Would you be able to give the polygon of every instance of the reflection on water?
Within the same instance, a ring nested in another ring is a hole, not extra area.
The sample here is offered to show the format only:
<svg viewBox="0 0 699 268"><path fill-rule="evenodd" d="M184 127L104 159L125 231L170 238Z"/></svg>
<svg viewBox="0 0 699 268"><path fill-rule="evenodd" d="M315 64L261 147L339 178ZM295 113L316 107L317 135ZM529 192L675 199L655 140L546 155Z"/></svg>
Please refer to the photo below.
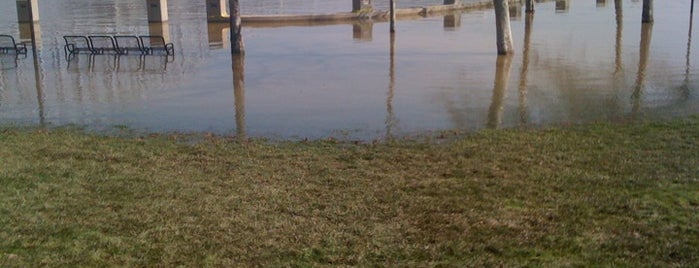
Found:
<svg viewBox="0 0 699 268"><path fill-rule="evenodd" d="M637 76L634 86L634 90L632 95L633 107L633 112L635 116L640 110L641 103L641 99L643 92L643 88L645 83L646 75L646 71L648 63L650 50L650 44L652 37L652 33L653 23L643 23L642 25L640 46Z"/></svg>
<svg viewBox="0 0 699 268"><path fill-rule="evenodd" d="M689 2L669 1L656 5L656 23L641 26L640 21L642 2L629 0L614 0L613 6L605 1L569 0L537 3L536 14L523 14L520 7L515 6L512 20L513 36L524 45L512 57L498 57L493 53L494 31L491 9L412 20L401 20L396 35L388 35L388 23L359 23L285 27L264 25L244 28L247 49L245 57L230 57L228 23L206 24L206 11L203 1L170 0L168 23L148 23L142 1L132 0L95 1L67 0L41 2L41 22L32 24L17 23L14 2L0 2L0 26L3 32L29 42L33 31L36 41L35 52L28 55L0 55L0 123L53 124L80 124L99 129L123 124L144 131L208 131L246 136L291 137L322 137L341 134L349 138L372 139L436 129L456 128L469 130L527 125L546 125L632 118L661 118L699 113L696 84L698 73L692 69L692 18L687 12ZM79 55L68 61L63 56L63 34L163 35L176 45L175 57L130 55ZM277 10L301 10L352 9L348 1L261 1L241 2L244 11L267 5L277 5Z"/></svg>
<svg viewBox="0 0 699 268"><path fill-rule="evenodd" d="M488 115L487 127L495 129L499 128L502 122L502 118L504 109L504 101L510 75L509 76L512 60L512 56L506 55L508 56L497 56L496 69L493 93L492 99Z"/></svg>
<svg viewBox="0 0 699 268"><path fill-rule="evenodd" d="M236 123L237 137L242 138L246 138L245 121L245 54L232 54L232 60L233 64L232 66L233 74L233 78L235 105L235 119Z"/></svg>
<svg viewBox="0 0 699 268"><path fill-rule="evenodd" d="M519 105L520 123L524 125L528 123L529 114L527 100L527 81L529 69L530 61L530 56L531 38L533 27L534 13L532 12L526 14L525 19L525 30L523 43L522 56L522 65L520 69L520 81L518 89L519 91Z"/></svg>
<svg viewBox="0 0 699 268"><path fill-rule="evenodd" d="M615 0L616 27L616 32L615 55L615 75L621 71L623 63L622 58L623 44L622 40L623 36L623 7L622 0Z"/></svg>

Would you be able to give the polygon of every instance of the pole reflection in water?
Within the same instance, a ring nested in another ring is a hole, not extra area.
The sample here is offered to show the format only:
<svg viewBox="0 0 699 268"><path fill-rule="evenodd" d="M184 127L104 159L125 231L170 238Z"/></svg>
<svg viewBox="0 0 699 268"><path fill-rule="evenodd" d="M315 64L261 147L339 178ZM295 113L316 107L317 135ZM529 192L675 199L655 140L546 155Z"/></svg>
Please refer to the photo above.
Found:
<svg viewBox="0 0 699 268"><path fill-rule="evenodd" d="M507 89L512 60L513 55L501 55L497 57L493 94L491 104L489 109L487 125L488 128L495 129L499 128L501 124L503 114L505 93Z"/></svg>
<svg viewBox="0 0 699 268"><path fill-rule="evenodd" d="M32 1L27 1L28 5L30 21L33 23L28 23L30 27L30 36L32 49L33 63L34 69L35 83L37 94L37 101L39 116L39 122L42 127L45 123L44 96L43 90L42 80L42 74L39 61L39 54L37 50L37 34L36 30L39 30L39 28L34 26L37 24L33 22Z"/></svg>
<svg viewBox="0 0 699 268"><path fill-rule="evenodd" d="M368 22L364 21L362 22L358 22L353 24L353 39L361 41L372 41L373 39L373 29L374 23L372 22Z"/></svg>
<svg viewBox="0 0 699 268"><path fill-rule="evenodd" d="M527 98L527 83L529 63L531 36L533 25L534 13L526 13L525 18L525 34L523 44L523 49L522 64L520 74L519 93L520 97L519 100L519 104L520 124L528 124L529 112Z"/></svg>
<svg viewBox="0 0 699 268"><path fill-rule="evenodd" d="M634 91L632 95L633 114L637 116L639 111L640 113L643 92L643 88L645 83L646 75L646 70L649 57L650 49L650 45L652 37L652 33L653 23L643 23L642 25L640 46L639 57L639 64L638 68L637 77L634 86Z"/></svg>
<svg viewBox="0 0 699 268"><path fill-rule="evenodd" d="M622 70L623 66L622 58L623 46L622 42L623 28L623 7L622 0L615 0L616 25L616 33L615 56L615 74L618 74Z"/></svg>
<svg viewBox="0 0 699 268"><path fill-rule="evenodd" d="M241 53L242 54L232 54L232 64L234 93L235 103L235 115L237 135L238 139L245 139L246 135L245 108L245 70L244 72L245 64L245 55Z"/></svg>
<svg viewBox="0 0 699 268"><path fill-rule="evenodd" d="M690 94L689 83L690 65L691 45L692 39L693 17L693 12L690 12L689 26L688 35L687 47L686 58L686 62L685 77L682 95L683 95L684 98L689 98ZM692 0L692 4L693 4L693 0Z"/></svg>
<svg viewBox="0 0 699 268"><path fill-rule="evenodd" d="M462 13L460 12L455 12L444 16L443 22L443 26L445 30L455 30L461 27Z"/></svg>
<svg viewBox="0 0 699 268"><path fill-rule="evenodd" d="M209 46L210 49L214 49L227 48L230 43L229 43L227 39L230 35L230 23L207 23Z"/></svg>
<svg viewBox="0 0 699 268"><path fill-rule="evenodd" d="M556 0L555 5L556 14L557 13L568 13L569 10L570 0Z"/></svg>
<svg viewBox="0 0 699 268"><path fill-rule="evenodd" d="M41 29L41 25L37 22L30 23L28 22L22 22L18 24L19 32L19 36L21 41L27 41L31 42L32 38L34 39L36 45L38 49L41 49L42 40ZM34 35L33 38L32 33Z"/></svg>
<svg viewBox="0 0 699 268"><path fill-rule="evenodd" d="M606 7L606 2L608 1L604 0L596 0L596 6L600 8Z"/></svg>
<svg viewBox="0 0 699 268"><path fill-rule="evenodd" d="M390 33L390 49L389 80L389 85L386 104L387 108L387 116L385 121L386 125L386 139L392 139L392 129L397 125L398 121L394 113L393 107L393 103L395 87L395 33Z"/></svg>

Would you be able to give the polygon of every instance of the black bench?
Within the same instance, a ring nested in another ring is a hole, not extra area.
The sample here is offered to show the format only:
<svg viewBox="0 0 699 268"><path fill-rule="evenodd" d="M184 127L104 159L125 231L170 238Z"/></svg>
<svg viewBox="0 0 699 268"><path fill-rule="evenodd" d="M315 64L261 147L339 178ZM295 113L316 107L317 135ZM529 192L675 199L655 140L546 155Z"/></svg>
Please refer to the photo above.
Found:
<svg viewBox="0 0 699 268"><path fill-rule="evenodd" d="M143 36L139 36L141 43L146 54L152 54L156 51L162 51L166 53L166 55L174 55L174 47L173 43L166 43L162 36L147 35Z"/></svg>
<svg viewBox="0 0 699 268"><path fill-rule="evenodd" d="M22 43L16 43L14 37L13 37L9 35L0 35L0 53L5 54L10 53L8 52L13 51L17 54L26 54L27 52L26 44Z"/></svg>
<svg viewBox="0 0 699 268"><path fill-rule="evenodd" d="M137 36L118 35L113 37L116 44L117 52L118 53L123 55L127 54L131 51L138 52L142 54L146 53L141 41Z"/></svg>
<svg viewBox="0 0 699 268"><path fill-rule="evenodd" d="M109 52L113 52L118 53L119 51L112 36L102 35L89 35L88 38L90 43L90 47L93 54L103 54Z"/></svg>
<svg viewBox="0 0 699 268"><path fill-rule="evenodd" d="M66 58L74 54L78 54L82 52L88 52L92 54L94 53L91 44L89 40L86 36L62 36L65 41L64 51Z"/></svg>

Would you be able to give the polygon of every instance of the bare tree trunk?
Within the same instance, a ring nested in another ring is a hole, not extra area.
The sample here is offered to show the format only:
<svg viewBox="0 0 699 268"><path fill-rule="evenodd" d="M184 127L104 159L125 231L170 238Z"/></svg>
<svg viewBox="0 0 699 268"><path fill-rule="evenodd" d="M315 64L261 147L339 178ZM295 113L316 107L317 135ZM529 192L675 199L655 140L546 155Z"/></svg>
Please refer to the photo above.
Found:
<svg viewBox="0 0 699 268"><path fill-rule="evenodd" d="M496 24L497 36L496 43L499 56L500 55L510 54L514 53L512 37L512 34L509 17L509 5L507 0L493 0L495 10Z"/></svg>
<svg viewBox="0 0 699 268"><path fill-rule="evenodd" d="M642 21L644 23L650 23L654 21L653 14L653 0L643 0L643 4Z"/></svg>
<svg viewBox="0 0 699 268"><path fill-rule="evenodd" d="M396 0L390 0L390 31L391 33L395 33L396 11L395 13L396 6L395 1Z"/></svg>
<svg viewBox="0 0 699 268"><path fill-rule="evenodd" d="M231 50L232 54L244 54L244 44L242 34L242 23L240 13L240 9L239 0L229 0L230 12L230 20L231 28L230 32L231 46Z"/></svg>
<svg viewBox="0 0 699 268"><path fill-rule="evenodd" d="M535 11L534 6L534 0L526 0L525 5L526 5L526 9L525 12L528 13L533 13Z"/></svg>

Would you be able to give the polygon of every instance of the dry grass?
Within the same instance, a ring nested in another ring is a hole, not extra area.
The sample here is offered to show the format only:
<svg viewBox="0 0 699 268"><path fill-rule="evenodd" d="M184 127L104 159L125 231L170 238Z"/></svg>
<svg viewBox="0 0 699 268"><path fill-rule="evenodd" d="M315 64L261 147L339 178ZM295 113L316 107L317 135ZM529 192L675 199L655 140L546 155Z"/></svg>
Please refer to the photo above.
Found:
<svg viewBox="0 0 699 268"><path fill-rule="evenodd" d="M699 266L699 117L667 123L646 123L621 126L593 125L568 129L487 131L438 142L415 139L373 144L356 144L328 141L300 142L231 141L224 138L206 138L194 144L176 135L145 137L105 137L68 129L26 130L9 127L0 129L0 258L0 267L58 266L159 266L163 267L278 266L438 266L447 267L486 266Z"/></svg>

